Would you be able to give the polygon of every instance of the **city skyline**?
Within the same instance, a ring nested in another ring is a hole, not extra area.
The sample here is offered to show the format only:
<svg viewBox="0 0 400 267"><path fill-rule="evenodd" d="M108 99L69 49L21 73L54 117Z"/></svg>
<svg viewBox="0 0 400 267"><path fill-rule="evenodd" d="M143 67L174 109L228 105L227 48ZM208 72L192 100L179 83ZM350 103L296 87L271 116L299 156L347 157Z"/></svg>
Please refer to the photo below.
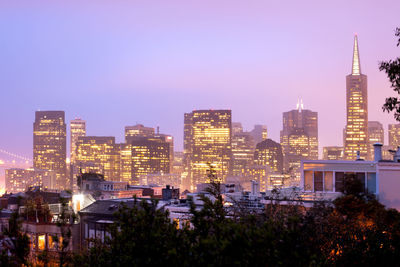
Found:
<svg viewBox="0 0 400 267"><path fill-rule="evenodd" d="M195 8L200 7L194 17L187 16L175 8L183 3L179 1L172 1L168 14L161 12L162 5L154 8L139 4L145 14L161 13L159 19L143 16L133 19L125 12L120 12L123 6L115 3L108 16L105 12L109 6L104 2L93 5L94 13L101 15L97 19L84 8L79 11L71 9L69 15L75 15L83 28L79 29L77 24L65 25L66 16L56 17L65 7L74 8L78 3L73 1L68 4L50 4L46 10L42 4L31 4L32 10L25 10L17 5L1 3L4 20L15 24L14 30L3 29L3 35L8 37L5 48L1 53L5 61L1 67L6 75L2 83L6 100L10 100L0 107L1 114L12 114L3 117L1 124L5 130L0 132L0 148L30 158L32 144L30 131L33 112L37 110L65 110L67 123L78 116L87 121L87 135L106 136L116 136L116 142L122 142L124 137L123 127L138 123L153 127L160 126L161 131L175 136L176 151L183 151L183 125L182 114L194 109L232 109L232 122L240 121L246 130L250 130L254 124L267 124L270 138L278 142L282 123L280 114L295 107L298 97L302 96L306 109L315 110L319 115L319 147L329 146L342 145L342 129L345 124L345 77L351 68L352 42L354 32L358 32L361 48L363 71L369 78L369 120L382 122L387 137L387 123L395 123L392 115L380 111L384 98L392 94L385 75L378 70L378 61L394 57L397 51L393 44L393 33L396 21L390 14L398 3L394 2L392 10L385 10L386 16L371 24L369 17L377 16L383 11L366 2L355 16L346 16L332 29L334 16L349 14L358 3L351 3L343 10L344 1L337 4L342 8L313 7L316 12L310 11L311 1L301 5L285 6L288 14L278 18L271 13L281 10L284 6L258 3L253 6L232 5L225 9L223 18L219 16L224 4L215 4L211 10L204 8L207 3L189 6L188 14L193 14ZM288 25L282 22L288 16L293 15L293 20L300 20L306 14L312 15L309 19L296 25ZM93 34L86 37L88 45L76 43L77 38L81 38L85 30L94 30ZM176 38L167 37L159 32L161 28L173 33ZM31 41L31 47L24 46L21 35ZM61 52L59 48L68 39L72 45L63 45L66 51ZM324 28L312 25L315 19L319 19ZM206 17L215 27L200 23ZM72 70L72 65L87 76L86 78ZM329 99L331 111L326 109L326 103L320 99ZM146 44L161 43L158 47L145 48ZM115 34L106 27L109 23L113 23ZM53 26L42 24L53 17ZM293 79L283 79L289 70ZM165 25L159 24L164 19L172 19ZM95 24L90 23L85 16L95 19ZM97 44L96 49L91 53L91 44ZM96 42L105 38L112 43ZM169 59L174 56L177 63L170 63ZM40 68L33 68L37 62L42 62ZM334 121L330 120L331 113L337 115ZM249 27L235 27L242 22ZM9 105L19 100L19 107ZM38 15L44 16L44 20L36 20ZM60 53L53 58L51 51ZM111 75L100 76L107 70ZM126 26L134 26L131 33ZM144 65L144 71L135 72ZM116 60L108 59L115 54ZM44 55L43 62L37 59ZM152 101L152 105L141 105ZM299 67L306 62L306 68ZM121 53L115 48L123 48ZM22 74L27 79L19 79ZM181 15L172 20L175 14ZM181 57L176 46L180 47ZM201 39L206 40L195 45ZM298 7L302 12L295 12ZM308 26L305 30L300 25ZM335 58L330 56L335 51ZM141 31L149 32L148 36ZM105 81L106 86L100 84Z"/></svg>

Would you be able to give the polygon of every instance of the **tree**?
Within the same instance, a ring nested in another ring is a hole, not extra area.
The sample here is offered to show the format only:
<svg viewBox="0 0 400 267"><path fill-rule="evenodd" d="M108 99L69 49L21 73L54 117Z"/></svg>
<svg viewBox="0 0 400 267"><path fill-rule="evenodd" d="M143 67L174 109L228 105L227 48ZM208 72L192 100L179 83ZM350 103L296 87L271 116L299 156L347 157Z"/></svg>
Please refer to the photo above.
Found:
<svg viewBox="0 0 400 267"><path fill-rule="evenodd" d="M72 256L70 252L70 248L72 237L72 233L71 228L72 228L76 218L76 216L72 210L69 207L66 199L60 197L61 211L57 219L56 224L59 228L61 233L60 236L54 236L52 237L54 241L57 245L59 267L68 266L72 259Z"/></svg>
<svg viewBox="0 0 400 267"><path fill-rule="evenodd" d="M12 214L9 220L8 228L3 232L4 236L8 238L11 243L9 249L11 255L8 255L2 252L0 259L0 266L19 266L28 265L28 259L30 248L30 241L28 236L23 232L21 228L23 219L19 214L19 210L21 199L22 198L18 198L18 208Z"/></svg>
<svg viewBox="0 0 400 267"><path fill-rule="evenodd" d="M400 94L400 57L396 58L398 59L380 62L379 69L381 71L385 71L393 89L397 94ZM394 118L398 121L400 121L400 97L387 97L383 106L383 111L387 111L389 113L394 111ZM398 39L397 46L400 46L400 28L396 28L395 35Z"/></svg>

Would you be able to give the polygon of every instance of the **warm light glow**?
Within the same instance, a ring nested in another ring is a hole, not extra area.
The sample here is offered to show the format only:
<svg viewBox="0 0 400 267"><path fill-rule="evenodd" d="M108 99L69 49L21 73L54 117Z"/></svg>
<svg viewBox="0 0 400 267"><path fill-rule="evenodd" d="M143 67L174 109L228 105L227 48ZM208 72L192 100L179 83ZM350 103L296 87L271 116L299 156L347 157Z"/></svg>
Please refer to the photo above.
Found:
<svg viewBox="0 0 400 267"><path fill-rule="evenodd" d="M38 238L38 249L40 250L44 250L45 248L45 243L46 245L45 238L47 236L43 235L39 235Z"/></svg>
<svg viewBox="0 0 400 267"><path fill-rule="evenodd" d="M84 199L84 195L82 194L77 194L72 196L72 201L74 212L80 211L83 204Z"/></svg>

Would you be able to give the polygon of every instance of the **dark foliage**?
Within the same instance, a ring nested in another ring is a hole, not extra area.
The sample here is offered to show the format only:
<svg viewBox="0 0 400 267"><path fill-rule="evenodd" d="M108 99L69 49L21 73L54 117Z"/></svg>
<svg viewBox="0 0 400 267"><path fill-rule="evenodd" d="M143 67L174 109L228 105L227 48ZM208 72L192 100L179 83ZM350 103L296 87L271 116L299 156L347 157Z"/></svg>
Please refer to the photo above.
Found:
<svg viewBox="0 0 400 267"><path fill-rule="evenodd" d="M379 71L385 71L393 89L397 94L400 94L400 57L393 60L386 61L380 62ZM394 111L394 116L397 121L400 121L400 99L397 97L389 97L388 99L387 97L383 106L383 110L389 112ZM397 46L400 46L400 28L396 28L395 35L398 39Z"/></svg>
<svg viewBox="0 0 400 267"><path fill-rule="evenodd" d="M0 266L19 266L28 265L28 261L29 249L30 244L29 237L22 231L21 226L23 219L19 216L18 209L14 212L13 212L9 220L8 230L7 228L3 233L4 242L7 240L8 246L3 243L4 249L0 253ZM19 204L22 199L18 199Z"/></svg>
<svg viewBox="0 0 400 267"><path fill-rule="evenodd" d="M116 215L119 220L110 228L111 238L104 243L94 242L91 249L86 254L75 257L75 265L96 266L137 266L141 265L158 266L326 266L398 266L400 261L400 214L395 210L388 210L376 200L374 196L363 191L359 180L352 176L347 176L344 186L344 195L333 202L322 201L307 209L303 205L286 201L287 205L277 202L271 202L262 213L241 213L239 217L232 215L224 205L219 183L213 178L212 168L209 174L211 185L208 190L208 196L202 196L203 208L199 210L192 202L191 209L191 226L183 229L177 229L177 225L169 220L167 212L156 209L157 202L139 202L131 209L124 207Z"/></svg>

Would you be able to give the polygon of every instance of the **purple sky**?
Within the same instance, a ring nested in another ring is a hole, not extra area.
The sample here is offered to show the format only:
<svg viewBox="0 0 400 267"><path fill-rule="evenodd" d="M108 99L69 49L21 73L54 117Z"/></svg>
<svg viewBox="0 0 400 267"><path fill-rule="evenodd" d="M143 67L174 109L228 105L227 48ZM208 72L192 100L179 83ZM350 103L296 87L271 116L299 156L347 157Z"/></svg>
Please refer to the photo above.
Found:
<svg viewBox="0 0 400 267"><path fill-rule="evenodd" d="M35 110L66 110L67 122L77 116L87 120L88 135L112 135L122 142L124 126L139 123L149 126L160 126L161 132L174 134L178 150L182 150L183 126L183 113L196 109L232 108L233 121L240 121L248 130L255 124L267 124L271 139L279 141L279 132L282 127L282 112L294 109L298 97L302 96L305 108L319 112L319 146L342 145L342 128L345 124L345 77L351 70L353 35L358 32L362 72L368 76L369 104L369 118L386 124L394 122L391 115L382 113L381 106L386 96L394 95L384 74L378 71L378 62L399 56L400 49L395 46L394 28L400 25L399 15L400 1L296 1L218 1L214 0L188 1L69 1L0 1L0 86L1 90L0 119L0 148L31 157L32 153L32 126Z"/></svg>

